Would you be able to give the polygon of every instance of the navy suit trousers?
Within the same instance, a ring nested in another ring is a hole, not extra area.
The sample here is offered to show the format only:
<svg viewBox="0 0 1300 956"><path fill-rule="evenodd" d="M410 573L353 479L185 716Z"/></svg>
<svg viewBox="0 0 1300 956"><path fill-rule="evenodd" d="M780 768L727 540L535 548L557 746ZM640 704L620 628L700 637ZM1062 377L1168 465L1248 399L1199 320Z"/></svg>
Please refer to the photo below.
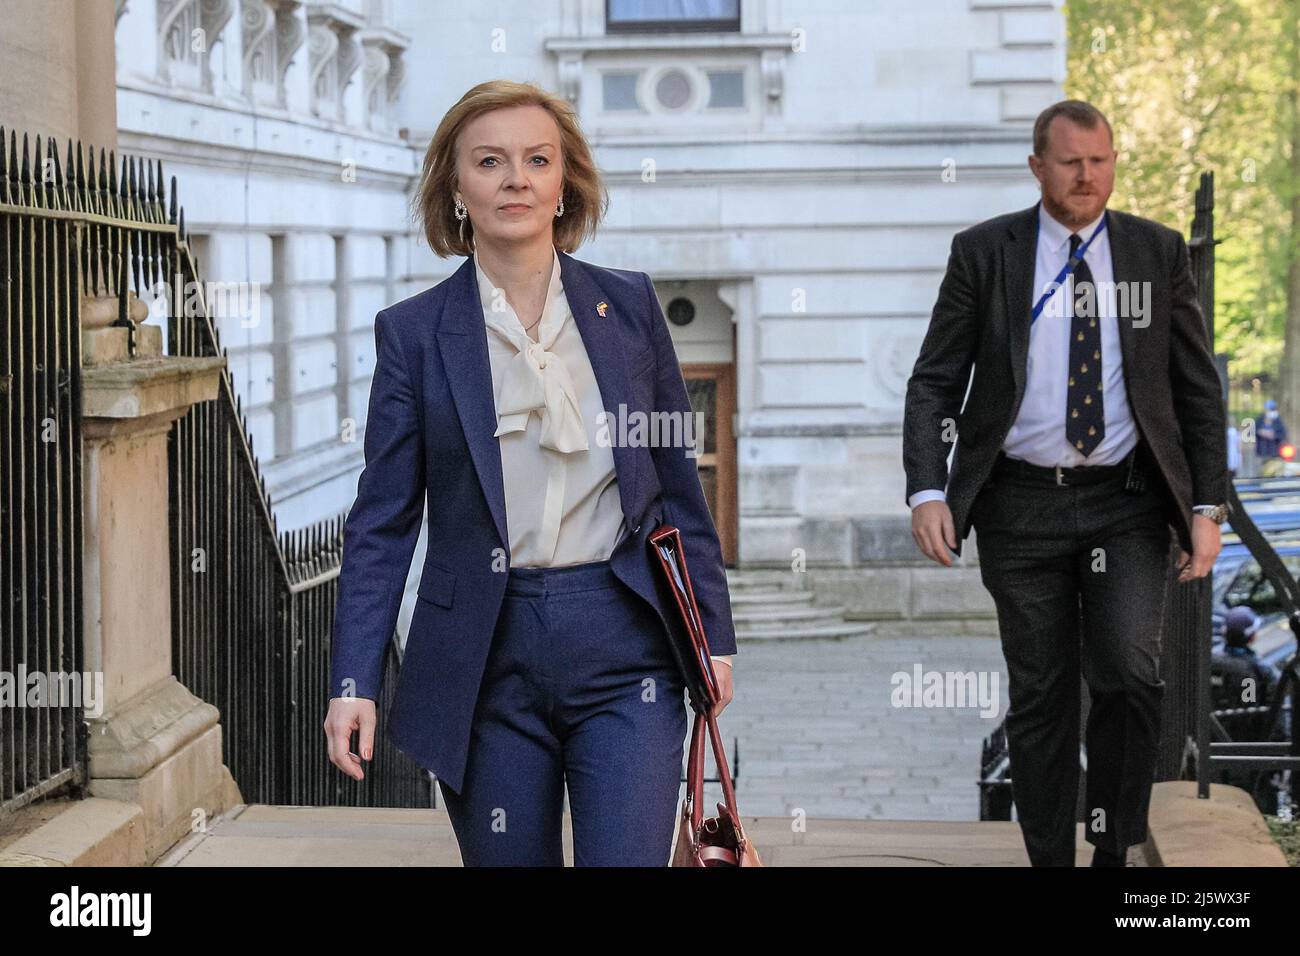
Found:
<svg viewBox="0 0 1300 956"><path fill-rule="evenodd" d="M473 718L465 777L459 793L438 781L465 865L562 866L561 824L567 781L575 865L667 865L675 827L687 723L684 686L656 612L617 578L606 561L554 568L514 568L509 576Z"/></svg>

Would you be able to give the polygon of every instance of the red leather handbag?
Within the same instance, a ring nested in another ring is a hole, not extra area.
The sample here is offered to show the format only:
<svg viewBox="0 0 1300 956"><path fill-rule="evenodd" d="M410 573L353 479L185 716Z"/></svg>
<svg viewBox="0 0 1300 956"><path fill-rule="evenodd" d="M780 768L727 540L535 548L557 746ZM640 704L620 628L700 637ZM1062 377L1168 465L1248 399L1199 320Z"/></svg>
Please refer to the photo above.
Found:
<svg viewBox="0 0 1300 956"><path fill-rule="evenodd" d="M720 697L706 638L687 569L680 531L672 525L662 525L648 537L649 545L657 556L666 590L671 593L680 627L669 627L670 644L683 674L695 714L687 766L687 786L679 821L678 834L671 865L693 867L728 866L762 866L759 855L743 829L721 736L712 712ZM703 818L703 797L706 729L710 739L723 791L723 801L717 804L718 816Z"/></svg>

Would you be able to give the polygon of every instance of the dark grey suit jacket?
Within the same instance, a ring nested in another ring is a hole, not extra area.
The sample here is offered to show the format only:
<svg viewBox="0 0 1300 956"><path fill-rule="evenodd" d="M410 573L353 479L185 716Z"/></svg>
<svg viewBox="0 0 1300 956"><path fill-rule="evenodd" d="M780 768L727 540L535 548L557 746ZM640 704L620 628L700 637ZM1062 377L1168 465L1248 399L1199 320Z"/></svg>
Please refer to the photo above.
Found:
<svg viewBox="0 0 1300 956"><path fill-rule="evenodd" d="M970 528L970 507L987 479L1024 396L1031 310L1033 306L1038 207L1031 208L985 221L956 234L927 333L907 386L903 429L903 450L907 497L922 489L945 489L958 537L958 554ZM1179 233L1153 221L1111 210L1108 227L1115 282L1151 282L1149 324L1142 327L1131 318L1118 320L1127 399L1140 435L1149 447L1177 511L1174 527L1184 550L1191 551L1192 504L1218 504L1227 500L1226 420L1219 376L1208 348L1203 316L1198 304L1187 245ZM945 419L956 421L956 450L949 475L950 432L945 436Z"/></svg>

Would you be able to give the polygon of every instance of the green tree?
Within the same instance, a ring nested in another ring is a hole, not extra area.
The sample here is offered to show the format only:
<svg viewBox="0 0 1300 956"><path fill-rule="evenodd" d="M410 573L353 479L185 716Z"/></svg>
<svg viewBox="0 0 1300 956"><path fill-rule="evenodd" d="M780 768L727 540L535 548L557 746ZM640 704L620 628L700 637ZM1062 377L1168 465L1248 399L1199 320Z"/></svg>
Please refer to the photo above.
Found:
<svg viewBox="0 0 1300 956"><path fill-rule="evenodd" d="M1119 159L1113 204L1187 232L1192 217L1194 189L1201 170L1216 173L1216 231L1220 240L1216 278L1216 349L1229 354L1233 380L1261 377L1277 382L1286 415L1300 411L1300 356L1300 207L1296 206L1300 133L1296 86L1300 0L1167 0L1159 4L1135 4L1128 0L1068 0L1068 96L1091 101L1106 113L1115 129Z"/></svg>

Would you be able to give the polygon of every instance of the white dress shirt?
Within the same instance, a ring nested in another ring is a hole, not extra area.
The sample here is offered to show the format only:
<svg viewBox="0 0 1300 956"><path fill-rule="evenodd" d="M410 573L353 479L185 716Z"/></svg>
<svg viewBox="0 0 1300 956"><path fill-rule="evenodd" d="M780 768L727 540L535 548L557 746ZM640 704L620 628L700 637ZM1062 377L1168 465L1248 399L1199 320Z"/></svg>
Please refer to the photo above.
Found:
<svg viewBox="0 0 1300 956"><path fill-rule="evenodd" d="M1113 285L1113 268L1108 230L1103 230L1089 245L1084 256L1097 288L1097 319L1101 323L1104 429L1103 441L1086 457L1066 439L1065 419L1068 391L1069 338L1074 304L1067 283L1058 287L1030 328L1025 391L1019 410L1001 448L1007 456L1043 466L1107 465L1122 461L1137 442L1138 435L1126 394ZM1034 304L1048 290L1068 260L1071 230L1053 218L1040 203L1034 278ZM910 508L929 500L945 500L944 490L930 489L915 492L909 499ZM1097 231L1102 217L1077 231L1084 243Z"/></svg>
<svg viewBox="0 0 1300 956"><path fill-rule="evenodd" d="M552 271L536 342L531 339L500 287L489 278L474 255L480 300L488 333L489 356L496 408L511 562L514 567L556 567L607 560L626 529L611 447L596 440L597 424L604 407L591 363L563 290L558 254L554 254ZM730 654L712 658L731 666Z"/></svg>
<svg viewBox="0 0 1300 956"><path fill-rule="evenodd" d="M1068 285L1059 286L1031 327L1027 359L1025 396L1002 447L1008 457L1022 459L1037 465L1071 467L1115 464L1123 460L1139 439L1127 398L1113 286L1114 277L1108 229L1101 231L1083 255L1097 287L1097 317L1088 321L1100 322L1104 438L1086 458L1064 435L1068 391L1070 335L1074 304ZM1068 260L1071 230L1057 221L1041 205L1034 279L1035 299L1047 291ZM1084 243L1098 230L1102 216L1077 231Z"/></svg>

